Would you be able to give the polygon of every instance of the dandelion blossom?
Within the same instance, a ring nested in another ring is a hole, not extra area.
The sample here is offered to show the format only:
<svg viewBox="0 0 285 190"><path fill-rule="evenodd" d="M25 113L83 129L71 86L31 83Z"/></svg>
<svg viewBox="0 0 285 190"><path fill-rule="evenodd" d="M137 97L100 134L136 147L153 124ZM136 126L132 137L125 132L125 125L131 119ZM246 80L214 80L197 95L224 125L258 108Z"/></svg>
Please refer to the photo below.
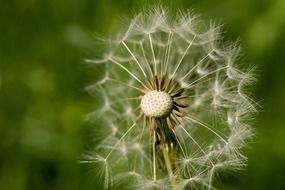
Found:
<svg viewBox="0 0 285 190"><path fill-rule="evenodd" d="M244 88L254 80L250 71L244 71L238 64L240 52L240 48L236 43L231 45L223 45L223 41L220 35L220 27L213 24L206 25L190 12L180 12L174 16L163 8L156 8L139 14L134 17L124 32L110 40L103 40L105 45L104 52L101 56L85 60L89 63L103 70L99 79L87 89L97 100L96 110L87 117L94 121L94 128L97 145L88 150L80 162L99 166L98 174L106 189L116 186L133 189L213 189L213 182L217 174L225 170L233 170L242 168L245 164L246 158L240 151L252 135L251 127L247 123L252 113L256 111L255 104L249 96L244 93Z"/></svg>

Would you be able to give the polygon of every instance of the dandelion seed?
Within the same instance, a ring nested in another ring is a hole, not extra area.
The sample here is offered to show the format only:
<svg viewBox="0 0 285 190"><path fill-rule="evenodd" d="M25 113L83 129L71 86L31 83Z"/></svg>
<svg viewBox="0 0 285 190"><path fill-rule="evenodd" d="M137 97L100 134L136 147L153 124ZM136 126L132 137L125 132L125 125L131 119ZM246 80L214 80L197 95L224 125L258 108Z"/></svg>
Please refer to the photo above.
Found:
<svg viewBox="0 0 285 190"><path fill-rule="evenodd" d="M122 35L108 44L109 49L100 59L88 59L87 62L96 66L104 64L105 70L102 78L89 88L90 93L95 94L103 99L103 103L89 117L96 117L95 122L96 128L110 131L100 142L92 153L95 157L86 156L80 163L101 163L105 170L104 185L106 189L114 185L119 184L122 179L129 179L127 187L135 189L213 189L213 183L217 171L221 172L225 169L238 169L244 166L247 157L242 155L241 150L252 135L252 130L246 122L254 111L256 103L244 92L244 88L254 80L250 73L242 70L237 66L240 49L236 44L227 47L223 46L220 34L220 27L212 24L207 29L203 30L201 21L190 12L179 12L174 18L165 8L156 8L151 10L140 13L132 20L130 25Z"/></svg>

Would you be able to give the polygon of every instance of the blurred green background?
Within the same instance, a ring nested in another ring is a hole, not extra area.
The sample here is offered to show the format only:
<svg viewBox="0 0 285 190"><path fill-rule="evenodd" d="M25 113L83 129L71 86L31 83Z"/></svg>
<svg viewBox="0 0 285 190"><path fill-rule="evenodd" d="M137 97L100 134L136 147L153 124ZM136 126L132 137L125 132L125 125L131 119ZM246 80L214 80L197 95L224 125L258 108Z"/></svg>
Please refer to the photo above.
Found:
<svg viewBox="0 0 285 190"><path fill-rule="evenodd" d="M94 100L83 90L92 80L94 72L83 63L83 59L91 55L95 46L95 32L102 35L110 35L117 30L124 17L128 17L142 8L151 5L154 1L133 0L48 0L0 0L0 137L0 190L24 190L28 189L53 190L96 189L92 184L92 174L84 172L77 161L84 148L84 143L87 136L85 128L87 124L83 120L84 116L94 108ZM228 41L239 38L243 46L248 64L257 66L258 81L253 87L253 96L263 107L255 121L256 137L245 153L249 158L248 169L235 174L224 177L224 183L219 185L219 189L230 190L285 190L285 54L285 0L279 0L180 0L166 1L160 0L161 4L165 5L174 11L178 9L192 9L206 20L213 18L224 23L225 37Z"/></svg>

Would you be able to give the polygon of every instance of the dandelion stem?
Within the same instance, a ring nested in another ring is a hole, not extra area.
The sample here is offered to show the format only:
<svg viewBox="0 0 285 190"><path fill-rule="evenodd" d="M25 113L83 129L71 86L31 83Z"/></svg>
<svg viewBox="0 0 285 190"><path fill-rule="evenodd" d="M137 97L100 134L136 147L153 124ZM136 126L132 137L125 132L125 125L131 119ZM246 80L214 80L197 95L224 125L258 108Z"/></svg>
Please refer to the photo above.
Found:
<svg viewBox="0 0 285 190"><path fill-rule="evenodd" d="M156 154L155 150L156 136L156 132L154 129L153 136L152 148L153 154L153 180L156 181Z"/></svg>
<svg viewBox="0 0 285 190"><path fill-rule="evenodd" d="M170 181L173 186L175 185L175 181L173 173L173 170L171 162L169 155L170 151L169 153L169 149L168 144L163 144L161 147L163 156L165 163L166 168L170 179Z"/></svg>

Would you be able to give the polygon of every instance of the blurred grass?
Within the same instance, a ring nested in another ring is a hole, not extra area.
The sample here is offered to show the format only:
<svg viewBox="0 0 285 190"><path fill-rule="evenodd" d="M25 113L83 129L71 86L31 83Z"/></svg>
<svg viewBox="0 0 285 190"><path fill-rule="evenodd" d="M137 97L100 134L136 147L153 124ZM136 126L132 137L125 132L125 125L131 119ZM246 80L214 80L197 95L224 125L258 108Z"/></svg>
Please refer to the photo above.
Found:
<svg viewBox="0 0 285 190"><path fill-rule="evenodd" d="M84 115L91 111L94 106L94 100L84 91L84 87L96 77L93 71L84 65L82 60L90 55L96 47L94 36L96 32L102 35L110 35L120 27L121 20L142 8L154 4L151 0L139 0L135 1L127 0L107 0L103 1L81 0L42 1L32 0L0 1L0 27L1 31L0 40L0 189L18 190L31 189L50 189L97 189L92 184L92 173L83 173L76 161L82 152L86 136L85 131ZM268 189L281 190L285 189L285 110L285 54L285 0L279 0L267 1L263 0L215 1L183 0L171 1L160 1L174 11L178 8L192 9L206 19L214 18L225 24L225 38L229 40L240 39L246 53L246 60L251 66L256 65L258 69L258 81L253 90L255 99L260 101L263 108L256 120L256 138L246 153L249 157L248 170L225 176L225 183L220 184L220 189L231 190L244 189L259 190Z"/></svg>

